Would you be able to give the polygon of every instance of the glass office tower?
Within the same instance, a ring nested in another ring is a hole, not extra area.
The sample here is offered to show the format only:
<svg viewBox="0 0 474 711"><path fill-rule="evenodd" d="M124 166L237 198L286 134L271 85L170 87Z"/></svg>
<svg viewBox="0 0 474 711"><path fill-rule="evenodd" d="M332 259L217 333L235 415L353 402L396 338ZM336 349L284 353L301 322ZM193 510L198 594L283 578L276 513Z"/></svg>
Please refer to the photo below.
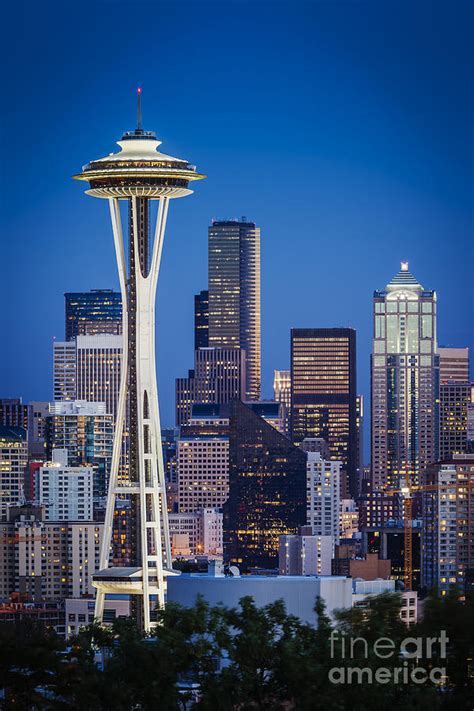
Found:
<svg viewBox="0 0 474 711"><path fill-rule="evenodd" d="M252 222L248 222L240 220L213 221L209 228L208 274L209 278L209 347L240 348L246 351L247 375L246 400L256 400L260 399L261 379L261 335L260 312L260 229Z"/></svg>
<svg viewBox="0 0 474 711"><path fill-rule="evenodd" d="M438 413L439 377L439 358L436 352L436 292L425 289L409 271L407 262L402 262L400 271L383 290L374 292L373 303L373 324L374 332L371 371L372 405L372 479L374 488L392 487L399 488L402 479L412 484L418 484L420 475L427 465L437 460L439 450Z"/></svg>
<svg viewBox="0 0 474 711"><path fill-rule="evenodd" d="M296 444L301 442L306 438L324 438L328 445L331 460L342 461L341 483L341 493L344 498L355 498L357 494L357 421L356 398L356 333L354 329L346 328L321 328L317 329L291 329L291 439Z"/></svg>
<svg viewBox="0 0 474 711"><path fill-rule="evenodd" d="M122 304L121 293L106 289L102 290L96 289L88 292L72 293L65 293L65 333L66 341L70 341L79 335L112 334L117 335L122 333Z"/></svg>

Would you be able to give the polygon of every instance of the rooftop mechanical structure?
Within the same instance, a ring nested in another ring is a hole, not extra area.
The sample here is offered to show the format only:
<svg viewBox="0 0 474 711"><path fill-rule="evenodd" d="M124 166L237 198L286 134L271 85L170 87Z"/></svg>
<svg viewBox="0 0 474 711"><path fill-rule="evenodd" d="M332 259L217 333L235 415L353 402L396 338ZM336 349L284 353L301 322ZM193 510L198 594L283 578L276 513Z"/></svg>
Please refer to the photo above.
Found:
<svg viewBox="0 0 474 711"><path fill-rule="evenodd" d="M89 183L87 194L108 200L113 232L123 307L123 331L124 343L121 381L99 571L93 578L93 585L97 589L95 615L101 623L106 593L131 594L132 613L141 629L148 631L153 627L154 609L165 604L166 576L173 574L168 524L155 363L155 297L167 216L170 199L191 195L189 183L206 177L185 160L161 153L158 149L161 143L153 132L143 130L141 115L141 89L138 89L137 128L126 132L118 143L120 151L90 162L73 178ZM117 497L130 499L131 505L131 567L110 567L114 511ZM126 420L129 434L128 463L128 477L119 476L123 432ZM123 236L120 200L128 202L127 244ZM152 242L150 238L152 216L151 201L158 201Z"/></svg>

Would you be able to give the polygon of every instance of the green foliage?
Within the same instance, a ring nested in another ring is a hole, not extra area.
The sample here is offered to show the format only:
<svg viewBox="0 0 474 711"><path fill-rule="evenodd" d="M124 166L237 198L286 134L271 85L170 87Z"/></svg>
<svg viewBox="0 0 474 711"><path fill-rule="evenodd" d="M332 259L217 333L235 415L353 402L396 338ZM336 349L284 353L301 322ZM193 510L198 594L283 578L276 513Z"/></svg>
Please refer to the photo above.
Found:
<svg viewBox="0 0 474 711"><path fill-rule="evenodd" d="M473 708L474 604L470 598L463 602L454 594L445 598L432 597L425 601L423 621L408 630L399 620L401 597L395 593L369 597L364 607L339 611L331 623L320 598L316 602L317 629L288 614L281 600L259 609L250 597L243 598L236 609L209 606L202 598L190 609L171 604L158 613L158 624L152 635L141 634L130 620L118 620L110 630L93 624L66 643L51 633L29 623L0 625L0 688L5 690L5 697L0 703L1 709L104 711L171 711L188 708L218 711L310 711L321 709L328 711L371 711L396 708L447 711ZM346 673L350 667L366 668L373 673L382 666L392 671L404 663L408 671L418 666L446 666L448 678L442 690L429 682L421 684L409 683L332 683L329 675L334 666ZM405 637L439 638L442 630L446 630L448 658L442 659L439 645L435 645L432 656L422 653L419 659L400 657L399 648ZM392 657L381 659L373 649L379 638L387 638L398 651ZM349 638L362 638L350 650ZM192 696L193 687L199 690L198 699ZM101 667L96 663L98 656L104 661Z"/></svg>

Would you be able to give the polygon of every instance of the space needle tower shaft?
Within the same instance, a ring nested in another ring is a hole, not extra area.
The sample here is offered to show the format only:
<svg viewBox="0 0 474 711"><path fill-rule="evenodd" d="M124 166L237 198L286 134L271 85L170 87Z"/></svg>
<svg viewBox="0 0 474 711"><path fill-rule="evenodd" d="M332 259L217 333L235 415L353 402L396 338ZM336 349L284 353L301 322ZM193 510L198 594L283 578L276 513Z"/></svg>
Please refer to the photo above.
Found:
<svg viewBox="0 0 474 711"><path fill-rule="evenodd" d="M140 628L148 632L153 626L153 611L165 603L166 577L172 574L170 539L169 535L156 375L155 344L155 298L168 210L170 200L191 194L188 183L205 177L186 161L161 153L158 149L161 143L153 132L143 130L141 114L141 89L138 93L137 128L124 134L118 143L120 151L89 163L73 178L89 182L87 194L108 200L113 233L123 307L123 352L121 380L99 570L91 579L97 590L95 617L102 623L106 594L130 594L132 612ZM111 566L110 557L113 540L113 521L117 498L130 500L130 563L129 567ZM120 469L124 428L128 430L127 475ZM128 203L127 241L124 240L120 200ZM150 206L153 200L158 202L154 228Z"/></svg>

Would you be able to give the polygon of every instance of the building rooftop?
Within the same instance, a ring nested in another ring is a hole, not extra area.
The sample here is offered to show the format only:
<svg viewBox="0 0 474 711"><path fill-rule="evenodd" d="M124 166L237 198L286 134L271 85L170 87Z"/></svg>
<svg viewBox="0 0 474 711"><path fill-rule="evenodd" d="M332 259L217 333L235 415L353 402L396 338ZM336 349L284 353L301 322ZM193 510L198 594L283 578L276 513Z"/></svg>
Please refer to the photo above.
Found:
<svg viewBox="0 0 474 711"><path fill-rule="evenodd" d="M400 270L387 285L387 291L397 290L401 287L423 291L423 287L409 270L409 266L408 262L401 262Z"/></svg>

